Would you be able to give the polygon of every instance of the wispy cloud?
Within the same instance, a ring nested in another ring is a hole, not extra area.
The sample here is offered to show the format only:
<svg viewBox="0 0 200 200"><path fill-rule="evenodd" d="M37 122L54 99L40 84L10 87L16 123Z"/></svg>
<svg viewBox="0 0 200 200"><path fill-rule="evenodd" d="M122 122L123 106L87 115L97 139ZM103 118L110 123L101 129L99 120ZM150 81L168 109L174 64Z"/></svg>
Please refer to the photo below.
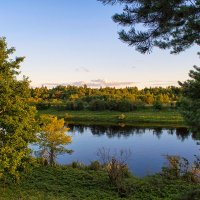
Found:
<svg viewBox="0 0 200 200"><path fill-rule="evenodd" d="M96 80L87 81L89 82L83 81L72 82L66 83L47 83L41 84L48 87L54 87L59 85L68 86L66 85L82 86L86 84L89 87L95 88L104 87L115 87L119 88L126 87L132 87L137 85L139 83L137 82L130 82L126 81L128 82L110 81L102 79L94 79Z"/></svg>
<svg viewBox="0 0 200 200"><path fill-rule="evenodd" d="M78 67L80 68L76 68L75 71L78 72L85 72L89 73L91 71L87 68L83 67Z"/></svg>
<svg viewBox="0 0 200 200"><path fill-rule="evenodd" d="M166 81L152 80L154 81L149 81L149 85L155 87L159 86L163 86L176 85L177 87L178 83L177 81Z"/></svg>
<svg viewBox="0 0 200 200"><path fill-rule="evenodd" d="M95 80L87 81L77 81L73 82L57 83L44 83L40 85L46 86L50 88L55 87L59 85L67 86L70 85L78 86L82 86L86 84L89 87L93 88L108 87L124 88L125 87L135 87L135 86L139 88L150 87L157 87L162 86L160 87L174 86L178 86L178 85L177 81L167 81L155 80L143 82L139 82L121 81L111 81L103 79L93 79ZM36 85L32 86L35 87L36 87Z"/></svg>

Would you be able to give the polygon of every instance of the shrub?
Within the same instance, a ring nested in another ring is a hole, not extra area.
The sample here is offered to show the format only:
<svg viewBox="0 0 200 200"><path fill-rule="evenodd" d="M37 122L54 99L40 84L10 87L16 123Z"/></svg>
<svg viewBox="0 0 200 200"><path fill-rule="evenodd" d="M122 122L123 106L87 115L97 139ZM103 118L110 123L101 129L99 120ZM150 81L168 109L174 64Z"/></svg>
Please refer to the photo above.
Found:
<svg viewBox="0 0 200 200"><path fill-rule="evenodd" d="M128 195L130 192L129 188L124 179L128 177L130 173L129 172L128 167L126 163L127 160L130 155L130 151L120 150L119 153L115 152L115 154L111 155L109 149L102 148L101 150L100 148L97 154L100 158L102 161L108 176L111 183L111 184L115 186L120 196L128 196Z"/></svg>
<svg viewBox="0 0 200 200"><path fill-rule="evenodd" d="M41 103L37 103L36 106L37 110L45 110L50 108L51 107L50 103L45 103L39 102Z"/></svg>
<svg viewBox="0 0 200 200"><path fill-rule="evenodd" d="M166 158L168 162L168 166L163 168L163 175L168 178L170 179L174 179L181 178L187 181L191 182L200 183L200 157L195 155L196 159L191 165L188 160L179 156L171 156L167 155Z"/></svg>
<svg viewBox="0 0 200 200"><path fill-rule="evenodd" d="M136 110L137 109L141 109L145 108L145 105L143 101L139 99L134 103L134 109Z"/></svg>
<svg viewBox="0 0 200 200"><path fill-rule="evenodd" d="M194 189L196 190L192 190L188 192L187 193L180 196L181 197L176 198L176 200L199 200L200 198L200 189Z"/></svg>
<svg viewBox="0 0 200 200"><path fill-rule="evenodd" d="M122 183L122 182L128 173L128 168L127 164L124 163L118 160L117 160L114 156L108 164L107 162L106 169L106 170L108 174L109 178L111 182L112 183L116 186L119 187Z"/></svg>
<svg viewBox="0 0 200 200"><path fill-rule="evenodd" d="M99 161L92 161L89 167L92 171L93 170L98 171L101 167L101 165Z"/></svg>
<svg viewBox="0 0 200 200"><path fill-rule="evenodd" d="M110 110L118 110L118 100L114 99L111 99L107 101L107 109Z"/></svg>
<svg viewBox="0 0 200 200"><path fill-rule="evenodd" d="M181 176L186 174L187 172L188 174L189 168L189 163L187 159L183 158L182 158L179 156L173 156L167 155L166 158L168 162L168 166L164 167L163 169L163 173L167 178L172 179L176 179L181 177Z"/></svg>
<svg viewBox="0 0 200 200"><path fill-rule="evenodd" d="M122 114L118 116L119 121L120 120L124 120L126 117L126 115L124 114Z"/></svg>
<svg viewBox="0 0 200 200"><path fill-rule="evenodd" d="M66 113L64 117L65 121L71 120L73 116L70 114Z"/></svg>
<svg viewBox="0 0 200 200"><path fill-rule="evenodd" d="M55 105L53 106L56 110L61 111L65 110L65 105Z"/></svg>
<svg viewBox="0 0 200 200"><path fill-rule="evenodd" d="M162 110L163 106L162 106L161 102L157 101L153 104L153 108L156 110Z"/></svg>
<svg viewBox="0 0 200 200"><path fill-rule="evenodd" d="M37 157L37 162L39 165L46 166L48 165L48 160L47 159L43 157L39 157L38 159Z"/></svg>
<svg viewBox="0 0 200 200"><path fill-rule="evenodd" d="M75 102L75 110L83 110L84 108L84 102L81 100L79 100Z"/></svg>
<svg viewBox="0 0 200 200"><path fill-rule="evenodd" d="M132 103L128 100L122 99L124 100L119 101L118 109L119 108L118 110L124 112L128 112L133 110L132 107Z"/></svg>
<svg viewBox="0 0 200 200"><path fill-rule="evenodd" d="M106 104L104 100L96 99L92 100L89 104L89 109L93 111L102 111L106 109Z"/></svg>
<svg viewBox="0 0 200 200"><path fill-rule="evenodd" d="M67 101L65 106L65 110L74 110L74 102L72 101Z"/></svg>
<svg viewBox="0 0 200 200"><path fill-rule="evenodd" d="M77 161L73 161L75 162L71 162L73 163L71 164L72 168L84 169L85 167L86 166L82 163Z"/></svg>

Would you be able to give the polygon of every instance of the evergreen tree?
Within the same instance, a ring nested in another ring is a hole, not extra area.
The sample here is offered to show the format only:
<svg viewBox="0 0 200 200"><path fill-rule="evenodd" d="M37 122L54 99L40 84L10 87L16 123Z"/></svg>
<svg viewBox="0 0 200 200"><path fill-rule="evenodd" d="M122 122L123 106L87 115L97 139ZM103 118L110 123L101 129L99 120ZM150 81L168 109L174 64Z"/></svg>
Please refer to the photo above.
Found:
<svg viewBox="0 0 200 200"><path fill-rule="evenodd" d="M172 49L171 53L178 53L188 48L194 44L200 45L200 0L97 0L106 4L114 4L118 3L124 5L123 14L115 14L113 17L113 21L125 27L131 27L128 31L123 30L119 32L119 36L122 41L127 43L131 46L135 46L138 51L142 53L151 52L153 45L163 49Z"/></svg>
<svg viewBox="0 0 200 200"><path fill-rule="evenodd" d="M200 68L196 66L194 66L194 70L190 70L189 75L189 76L191 79L186 81L183 83L179 82L179 83L182 87L183 93L183 98L181 102L181 111L184 117L188 123L199 128L200 128L200 86Z"/></svg>
<svg viewBox="0 0 200 200"><path fill-rule="evenodd" d="M18 80L17 78L19 74L20 63L25 59L22 57L18 57L14 59L10 59L10 56L15 52L15 48L8 48L5 38L0 38L0 175L3 175L7 173L12 175L18 178L18 172L24 168L28 162L29 154L28 144L36 140L35 133L37 128L35 118L35 108L28 105L27 101L30 95L29 84L28 79L24 77L22 80Z"/></svg>

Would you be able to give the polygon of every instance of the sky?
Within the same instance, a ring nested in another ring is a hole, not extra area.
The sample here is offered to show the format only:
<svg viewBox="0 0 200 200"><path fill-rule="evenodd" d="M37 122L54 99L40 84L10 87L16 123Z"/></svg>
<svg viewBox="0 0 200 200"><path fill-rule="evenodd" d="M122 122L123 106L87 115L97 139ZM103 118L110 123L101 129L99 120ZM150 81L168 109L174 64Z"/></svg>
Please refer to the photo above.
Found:
<svg viewBox="0 0 200 200"><path fill-rule="evenodd" d="M33 0L0 0L1 5L0 20L0 37L5 36L9 47L14 46L16 49L16 56L25 56L26 58L21 68L22 74L28 76L31 81L31 86L37 86L46 85L50 87L59 84L72 84L77 85L86 84L91 87L106 86L114 86L119 87L132 86L136 86L140 88L147 87L177 85L177 81L183 81L188 79L188 73L194 64L198 65L199 61L197 54L199 49L195 46L178 55L172 55L167 51L154 48L152 53L143 55L136 51L119 40L117 32L121 30L121 27L112 21L111 16L116 13L122 11L122 7L118 6L105 6L96 0Z"/></svg>

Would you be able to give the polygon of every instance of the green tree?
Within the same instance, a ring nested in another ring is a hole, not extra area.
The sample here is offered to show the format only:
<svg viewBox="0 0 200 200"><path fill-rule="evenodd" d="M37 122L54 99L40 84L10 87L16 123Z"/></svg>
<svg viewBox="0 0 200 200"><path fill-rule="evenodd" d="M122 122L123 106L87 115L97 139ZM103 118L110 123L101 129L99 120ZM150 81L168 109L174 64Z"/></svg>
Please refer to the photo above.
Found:
<svg viewBox="0 0 200 200"><path fill-rule="evenodd" d="M92 100L89 104L89 109L95 111L102 111L106 109L106 104L104 100L99 99L96 99Z"/></svg>
<svg viewBox="0 0 200 200"><path fill-rule="evenodd" d="M199 129L200 127L200 84L200 68L196 66L194 66L194 70L190 70L189 75L189 76L191 79L184 82L183 83L179 82L180 86L181 85L183 93L183 96L180 107L181 107L181 111L186 121L190 124L198 127Z"/></svg>
<svg viewBox="0 0 200 200"><path fill-rule="evenodd" d="M8 48L5 38L0 38L0 174L3 175L7 173L12 175L17 178L19 174L19 171L23 169L27 165L30 151L28 148L28 144L35 141L36 138L35 133L37 129L35 117L35 108L29 105L27 101L30 96L29 82L27 78L25 77L21 80L16 79L18 78L20 65L24 58L22 57L17 57L14 59L10 59L11 55L15 52L15 48Z"/></svg>
<svg viewBox="0 0 200 200"><path fill-rule="evenodd" d="M56 117L52 115L41 115L40 119L41 121L41 131L39 135L38 134L39 144L42 150L41 151L42 156L46 157L51 165L54 165L55 163L55 159L57 154L62 153L70 153L73 151L65 149L64 145L71 143L71 137L66 134L66 131L70 130L64 126L64 119L62 119L58 120L57 117Z"/></svg>
<svg viewBox="0 0 200 200"><path fill-rule="evenodd" d="M118 3L124 5L123 13L119 14L115 14L113 17L114 22L119 24L126 28L126 30L119 31L119 37L123 42L127 43L131 46L135 46L138 51L142 53L150 52L153 46L156 46L162 49L170 48L172 53L178 53L186 49L194 44L200 45L200 0L134 0L97 0L105 4L110 4L112 5ZM126 27L130 27L129 31Z"/></svg>

